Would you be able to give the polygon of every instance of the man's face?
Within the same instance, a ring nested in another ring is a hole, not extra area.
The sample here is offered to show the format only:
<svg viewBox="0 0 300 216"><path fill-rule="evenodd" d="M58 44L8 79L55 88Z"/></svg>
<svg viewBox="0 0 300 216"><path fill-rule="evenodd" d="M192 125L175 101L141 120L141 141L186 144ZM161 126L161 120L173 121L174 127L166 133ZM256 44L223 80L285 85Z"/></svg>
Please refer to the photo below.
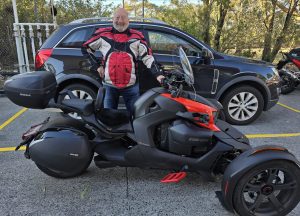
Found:
<svg viewBox="0 0 300 216"><path fill-rule="evenodd" d="M128 13L127 15L126 11L121 9L122 10L118 10L114 15L113 20L113 25L116 30L120 32L122 32L126 30L128 28L129 24Z"/></svg>

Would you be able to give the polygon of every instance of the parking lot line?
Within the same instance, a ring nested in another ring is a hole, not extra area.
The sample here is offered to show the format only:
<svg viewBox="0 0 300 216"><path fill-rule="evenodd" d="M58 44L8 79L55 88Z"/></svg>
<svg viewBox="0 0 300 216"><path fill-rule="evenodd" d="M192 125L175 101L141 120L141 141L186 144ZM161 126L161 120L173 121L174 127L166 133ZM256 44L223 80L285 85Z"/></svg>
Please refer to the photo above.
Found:
<svg viewBox="0 0 300 216"><path fill-rule="evenodd" d="M249 134L245 136L250 139L257 138L274 138L289 137L293 137L300 136L300 133L288 133L284 134Z"/></svg>
<svg viewBox="0 0 300 216"><path fill-rule="evenodd" d="M17 147L2 147L1 149L0 147L0 152L8 152L15 151L15 148ZM24 146L20 147L19 151L20 150L25 150L26 148L27 147Z"/></svg>
<svg viewBox="0 0 300 216"><path fill-rule="evenodd" d="M277 104L288 109L298 113L300 113L300 110L298 110L289 106L286 105L279 102Z"/></svg>
<svg viewBox="0 0 300 216"><path fill-rule="evenodd" d="M0 126L0 130L1 130L8 125L23 113L29 109L27 108L23 108L15 114L1 125Z"/></svg>

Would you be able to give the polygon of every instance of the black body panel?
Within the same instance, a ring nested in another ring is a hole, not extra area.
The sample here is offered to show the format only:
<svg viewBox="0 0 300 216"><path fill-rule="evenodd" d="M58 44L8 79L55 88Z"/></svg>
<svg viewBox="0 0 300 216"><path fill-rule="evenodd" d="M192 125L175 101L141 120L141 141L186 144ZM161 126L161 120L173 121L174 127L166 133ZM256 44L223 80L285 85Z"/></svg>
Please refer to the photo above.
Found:
<svg viewBox="0 0 300 216"><path fill-rule="evenodd" d="M195 155L202 155L212 148L213 143L212 142L213 131L205 128L202 128L191 123L180 120L174 122L173 126L168 129L168 146L165 146L168 151L175 154L188 156Z"/></svg>
<svg viewBox="0 0 300 216"><path fill-rule="evenodd" d="M35 73L29 72L14 76L5 82L4 89L7 96L10 100L16 104L21 106L30 108L41 109L46 108L51 98L55 95L56 91L56 87L57 85L55 77L51 72L41 71L43 72L37 72Z"/></svg>
<svg viewBox="0 0 300 216"><path fill-rule="evenodd" d="M186 108L181 104L175 101L165 97L158 95L161 93L153 91L153 94L150 89L144 99L142 95L141 100L148 98L147 105L139 108L137 115L143 113L147 114L135 119L133 122L133 126L135 133L135 137L138 144L146 145L155 146L153 138L154 131L154 127L162 123L162 122L166 122L176 118L176 113L179 111L186 111ZM158 108L151 112L150 107L155 103L154 107ZM156 97L153 96L156 95Z"/></svg>
<svg viewBox="0 0 300 216"><path fill-rule="evenodd" d="M30 143L29 148L29 155L32 160L36 163L50 169L55 170L66 172L73 172L77 170L81 170L84 165L85 167L88 160L89 162L92 151L92 148L86 135L80 131L74 129L70 129L54 130L49 129L41 133Z"/></svg>
<svg viewBox="0 0 300 216"><path fill-rule="evenodd" d="M72 119L74 118L66 118L60 117L62 118L57 118L50 121L41 128L40 131L45 131L48 129L73 129L78 130L86 134L89 140L91 140L95 138L95 134L89 129L86 126L85 128L85 123L81 122L83 121Z"/></svg>
<svg viewBox="0 0 300 216"><path fill-rule="evenodd" d="M201 157L193 158L174 154L164 151L158 149L150 146L142 145L136 145L130 150L126 152L125 157L126 161L135 166L143 168L154 168L163 169L182 170L183 166L187 166L187 170L197 172L202 174L204 178L210 179L212 175L212 171L217 161L222 154L233 149L232 147L221 142L217 142L213 148Z"/></svg>

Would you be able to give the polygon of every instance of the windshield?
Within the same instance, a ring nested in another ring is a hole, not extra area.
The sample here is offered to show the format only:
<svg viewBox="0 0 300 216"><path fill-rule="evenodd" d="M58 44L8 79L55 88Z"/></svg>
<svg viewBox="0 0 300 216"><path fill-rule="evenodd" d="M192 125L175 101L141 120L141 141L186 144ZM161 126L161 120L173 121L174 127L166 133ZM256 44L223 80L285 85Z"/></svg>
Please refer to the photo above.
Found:
<svg viewBox="0 0 300 216"><path fill-rule="evenodd" d="M188 59L186 55L186 54L181 46L178 48L179 56L180 60L183 71L185 75L185 80L189 86L194 84L194 77L192 68Z"/></svg>

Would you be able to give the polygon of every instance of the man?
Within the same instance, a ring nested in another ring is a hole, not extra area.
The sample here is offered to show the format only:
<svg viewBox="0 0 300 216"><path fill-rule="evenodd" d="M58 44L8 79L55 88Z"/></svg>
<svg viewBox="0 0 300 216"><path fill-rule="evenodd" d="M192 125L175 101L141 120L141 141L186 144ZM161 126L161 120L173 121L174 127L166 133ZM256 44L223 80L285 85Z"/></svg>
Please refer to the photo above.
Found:
<svg viewBox="0 0 300 216"><path fill-rule="evenodd" d="M127 109L132 115L133 109L133 105L139 96L139 87L136 81L137 60L139 56L147 68L151 70L152 73L160 83L164 77L160 72L154 61L151 49L147 45L145 38L141 32L128 28L129 24L128 12L122 8L118 8L115 12L113 18L113 27L103 28L98 29L90 40L83 44L91 51L99 50L103 56L102 62L100 66L97 70L103 80L103 84L106 89L106 92L104 100L104 107L106 108L117 109L120 94L123 97Z"/></svg>

